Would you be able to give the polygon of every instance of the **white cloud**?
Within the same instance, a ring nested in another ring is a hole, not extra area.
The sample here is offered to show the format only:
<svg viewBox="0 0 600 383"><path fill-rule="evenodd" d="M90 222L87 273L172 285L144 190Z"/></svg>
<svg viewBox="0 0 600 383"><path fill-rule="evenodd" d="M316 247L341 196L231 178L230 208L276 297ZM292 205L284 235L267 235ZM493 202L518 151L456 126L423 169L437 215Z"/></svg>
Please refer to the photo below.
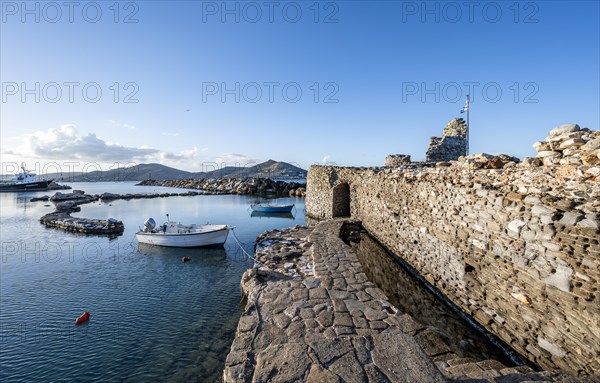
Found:
<svg viewBox="0 0 600 383"><path fill-rule="evenodd" d="M193 159L198 152L198 149L195 147L189 150L185 150L179 153L172 153L164 152L160 153L160 158L162 161L166 161L177 162L185 160L189 160Z"/></svg>
<svg viewBox="0 0 600 383"><path fill-rule="evenodd" d="M125 129L134 130L136 127L133 125L128 124L119 122L115 120L109 120L108 122L111 126L122 129L124 128Z"/></svg>
<svg viewBox="0 0 600 383"><path fill-rule="evenodd" d="M329 163L331 158L331 156L329 155L325 155L322 160L321 162L324 164Z"/></svg>
<svg viewBox="0 0 600 383"><path fill-rule="evenodd" d="M258 160L252 158L248 156L243 154L233 153L225 153L215 158L215 162L218 164L226 164L226 166L236 166L254 164L259 164Z"/></svg>
<svg viewBox="0 0 600 383"><path fill-rule="evenodd" d="M178 137L180 134L176 132L177 133L163 132L160 134L164 136Z"/></svg>
<svg viewBox="0 0 600 383"><path fill-rule="evenodd" d="M164 152L158 149L144 146L138 147L125 146L103 140L92 133L83 136L79 134L76 126L68 124L57 128L51 128L46 131L37 131L22 137L23 144L14 149L2 148L2 153L23 157L40 158L50 160L76 160L106 162L177 161L193 159L198 151L196 147L177 153Z"/></svg>

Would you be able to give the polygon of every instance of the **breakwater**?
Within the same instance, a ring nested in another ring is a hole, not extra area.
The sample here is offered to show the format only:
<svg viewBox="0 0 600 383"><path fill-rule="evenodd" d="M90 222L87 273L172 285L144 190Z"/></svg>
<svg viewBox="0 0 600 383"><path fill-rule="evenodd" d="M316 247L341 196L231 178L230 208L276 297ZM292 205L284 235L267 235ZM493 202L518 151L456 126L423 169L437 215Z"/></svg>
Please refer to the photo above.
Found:
<svg viewBox="0 0 600 383"><path fill-rule="evenodd" d="M306 193L306 184L295 182L275 181L268 178L202 178L198 179L176 180L144 180L137 185L146 186L158 186L182 188L199 190L206 194L227 194L250 195L269 195L278 196L305 197Z"/></svg>
<svg viewBox="0 0 600 383"><path fill-rule="evenodd" d="M509 156L476 155L435 163L423 164L413 163L397 167L355 168L312 166L307 181L307 216L322 219L347 216L361 220L364 227L383 244L400 257L468 315L524 356L545 369L561 369L577 375L591 375L600 373L600 235L600 133L569 124L553 129L547 138L534 144L538 154L521 162Z"/></svg>
<svg viewBox="0 0 600 383"><path fill-rule="evenodd" d="M71 213L81 210L80 205L86 204L98 201L105 201L160 198L179 196L195 196L204 194L203 192L191 191L180 193L128 193L124 194L106 193L90 195L80 190L75 190L71 193L65 193L57 192L52 196L44 196L32 198L31 202L40 201L49 201L54 203L56 210L41 217L40 222L48 227L52 227L67 231L86 234L103 235L119 235L123 233L124 229L124 224L120 221L113 218L103 219L92 219L88 218L72 217Z"/></svg>
<svg viewBox="0 0 600 383"><path fill-rule="evenodd" d="M254 267L244 273L241 284L248 301L238 324L235 338L227 358L223 378L225 382L289 382L294 381L317 382L443 382L450 380L463 380L489 382L551 381L576 382L561 372L536 372L526 366L508 366L499 361L473 353L474 358L459 355L449 346L448 341L432 325L424 325L416 318L392 305L384 292L369 280L355 250L339 237L345 221L331 220L309 227L296 227L264 233L257 240L255 255L257 262Z"/></svg>
<svg viewBox="0 0 600 383"><path fill-rule="evenodd" d="M119 235L123 233L124 229L123 222L113 218L103 219L99 219L79 218L71 217L71 213L81 210L80 205L91 203L100 199L98 195L88 195L80 190L75 190L71 193L66 193L56 192L52 197L46 196L32 198L31 201L50 201L54 202L56 210L41 217L39 222L46 226L60 229L66 231L86 234L103 235Z"/></svg>

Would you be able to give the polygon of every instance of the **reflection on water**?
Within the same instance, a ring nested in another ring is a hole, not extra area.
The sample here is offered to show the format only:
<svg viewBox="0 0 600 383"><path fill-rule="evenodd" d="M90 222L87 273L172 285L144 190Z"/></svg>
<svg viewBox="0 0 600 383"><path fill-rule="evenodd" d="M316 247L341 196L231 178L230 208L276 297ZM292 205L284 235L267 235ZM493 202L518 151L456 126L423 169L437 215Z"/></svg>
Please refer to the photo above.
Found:
<svg viewBox="0 0 600 383"><path fill-rule="evenodd" d="M268 218L266 219L272 218L289 219L294 220L295 216L290 212L268 212L252 211L251 216L253 218Z"/></svg>
<svg viewBox="0 0 600 383"><path fill-rule="evenodd" d="M342 235L355 250L368 278L384 291L391 303L402 312L410 315L416 320L424 325L435 328L435 332L439 335L450 348L452 352L462 357L468 357L476 360L493 359L500 361L508 366L526 362L513 351L490 334L491 339L484 336L456 313L444 302L425 287L422 281L416 279L385 249L381 246L363 229L357 226L345 225ZM499 346L508 348L503 350Z"/></svg>
<svg viewBox="0 0 600 383"><path fill-rule="evenodd" d="M0 266L0 381L14 382L49 381L115 381L138 382L167 381L214 381L219 379L241 311L239 282L242 274L251 264L230 235L223 248L179 249L138 245L134 234L148 217L160 218L169 212L171 219L182 222L221 223L236 226L235 232L246 251L252 252L255 239L262 231L305 223L303 214L298 214L292 219L258 219L250 217L247 210L252 199L246 196L203 196L111 201L82 205L76 216L105 219L111 217L124 221L125 231L119 238L79 235L45 227L38 222L41 216L55 209L43 202L29 202L32 198L53 192L0 193L0 231L2 250ZM145 193L182 190L156 187L140 187L130 183L103 183L68 183L88 193ZM90 311L91 317L86 326L74 326L74 319L84 311ZM304 200L295 198L281 198L277 203L293 203L304 208ZM193 258L190 262L182 263L183 256Z"/></svg>
<svg viewBox="0 0 600 383"><path fill-rule="evenodd" d="M219 261L225 261L227 257L227 252L223 246L219 246L195 248L179 248L158 246L142 243L138 243L137 251L143 255L162 257L169 257L169 259L180 259L184 257L188 257L197 262L203 264L213 264Z"/></svg>

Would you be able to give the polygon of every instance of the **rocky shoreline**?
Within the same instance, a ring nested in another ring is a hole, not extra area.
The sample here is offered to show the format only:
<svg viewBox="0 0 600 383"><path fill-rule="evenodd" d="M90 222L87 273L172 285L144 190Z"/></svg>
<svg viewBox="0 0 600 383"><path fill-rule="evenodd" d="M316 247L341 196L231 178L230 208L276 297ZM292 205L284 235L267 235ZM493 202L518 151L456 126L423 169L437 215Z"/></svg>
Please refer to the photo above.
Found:
<svg viewBox="0 0 600 383"><path fill-rule="evenodd" d="M249 195L266 195L279 196L302 197L306 197L306 184L296 182L274 181L268 178L203 178L199 179L175 180L145 180L136 185L143 186L160 186L200 190L204 194L226 194Z"/></svg>
<svg viewBox="0 0 600 383"><path fill-rule="evenodd" d="M456 356L446 348L434 331L391 305L383 291L369 281L353 249L339 238L343 221L332 220L319 223L314 227L296 227L263 233L257 240L255 255L256 261L255 267L245 272L240 283L247 298L245 310L239 321L235 338L227 358L223 376L224 382L255 382L259 381L282 382L298 381L317 382L442 382L452 380L465 380L481 382L551 381L572 382L581 381L560 372L535 372L527 366L508 367L495 360L476 361Z"/></svg>

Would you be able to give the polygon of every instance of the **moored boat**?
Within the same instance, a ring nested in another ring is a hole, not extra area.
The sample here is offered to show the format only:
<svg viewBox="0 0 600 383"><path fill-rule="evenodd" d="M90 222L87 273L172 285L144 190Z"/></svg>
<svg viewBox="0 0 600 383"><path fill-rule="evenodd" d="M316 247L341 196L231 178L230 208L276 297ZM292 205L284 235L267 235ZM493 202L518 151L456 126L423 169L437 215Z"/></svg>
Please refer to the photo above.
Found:
<svg viewBox="0 0 600 383"><path fill-rule="evenodd" d="M136 233L136 238L138 242L152 245L170 247L192 247L215 246L222 246L227 239L228 234L231 227L227 225L215 225L209 224L199 225L195 224L185 225L177 222L169 221L162 225L157 227L154 219L150 218L144 222L144 228Z"/></svg>
<svg viewBox="0 0 600 383"><path fill-rule="evenodd" d="M291 212L295 205L293 204L269 204L257 203L250 205L251 209L256 212L271 213L287 213Z"/></svg>
<svg viewBox="0 0 600 383"><path fill-rule="evenodd" d="M15 174L13 181L5 182L0 182L0 192L8 192L31 191L41 191L48 190L48 187L53 180L36 180L36 174L31 172L27 170L22 166L22 172Z"/></svg>

